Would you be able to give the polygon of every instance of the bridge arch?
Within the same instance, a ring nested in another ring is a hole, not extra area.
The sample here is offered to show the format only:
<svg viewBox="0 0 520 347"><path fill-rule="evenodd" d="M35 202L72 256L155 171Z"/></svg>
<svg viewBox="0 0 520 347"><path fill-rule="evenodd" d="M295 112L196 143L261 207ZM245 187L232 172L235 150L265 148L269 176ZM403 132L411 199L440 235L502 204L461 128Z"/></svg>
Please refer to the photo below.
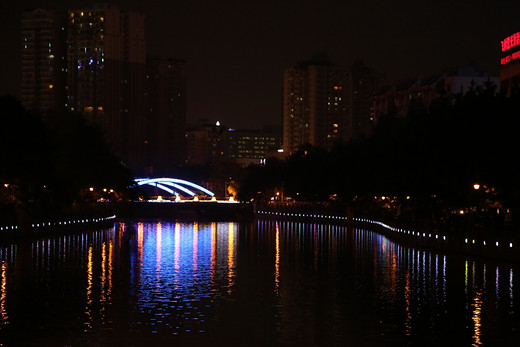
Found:
<svg viewBox="0 0 520 347"><path fill-rule="evenodd" d="M177 196L185 196L194 197L203 193L202 195L215 196L213 192L199 185L189 181L180 179L162 177L164 178L137 178L134 180L138 186L144 186L146 185L156 187L170 194Z"/></svg>

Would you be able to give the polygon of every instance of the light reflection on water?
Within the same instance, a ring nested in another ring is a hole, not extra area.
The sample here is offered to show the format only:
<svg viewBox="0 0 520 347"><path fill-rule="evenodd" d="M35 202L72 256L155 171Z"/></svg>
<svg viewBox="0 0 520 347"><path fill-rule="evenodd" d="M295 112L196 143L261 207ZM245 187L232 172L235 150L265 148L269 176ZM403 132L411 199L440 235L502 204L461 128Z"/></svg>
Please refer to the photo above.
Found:
<svg viewBox="0 0 520 347"><path fill-rule="evenodd" d="M227 344L231 342L259 345L273 344L282 345L431 345L454 344L463 345L506 344L517 339L520 326L519 302L515 293L518 286L517 265L465 258L405 247L369 230L353 229L338 225L260 220L251 224L223 223L137 222L116 224L113 228L84 233L42 238L34 241L0 247L0 343L16 341L29 343L42 342L58 345L80 344L139 345L146 342L177 342L185 344Z"/></svg>
<svg viewBox="0 0 520 347"><path fill-rule="evenodd" d="M139 223L137 227L137 253L132 255L131 261L137 261L130 269L131 275L132 305L137 316L146 316L148 319L136 319L136 330L142 329L142 325L152 329L153 334L165 330L175 335L182 332L205 332L205 313L213 301L220 288L225 288L230 295L235 275L235 238L234 223L215 223L200 225L196 223L191 224L169 223L145 224Z"/></svg>

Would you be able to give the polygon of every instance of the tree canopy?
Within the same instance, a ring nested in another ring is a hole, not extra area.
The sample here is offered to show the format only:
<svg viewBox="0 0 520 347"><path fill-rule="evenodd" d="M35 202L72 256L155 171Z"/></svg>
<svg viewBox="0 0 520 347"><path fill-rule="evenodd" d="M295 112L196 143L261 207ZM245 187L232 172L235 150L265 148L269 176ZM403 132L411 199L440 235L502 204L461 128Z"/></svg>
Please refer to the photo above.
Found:
<svg viewBox="0 0 520 347"><path fill-rule="evenodd" d="M515 155L520 149L517 133L520 128L520 97L516 94L507 97L496 93L494 85L490 84L482 88L475 87L465 94L440 98L429 107L412 107L407 117L401 118L389 115L380 119L371 136L360 140L339 144L329 151L307 145L281 162L276 160L268 160L265 166L249 167L239 191L239 196L243 199L258 198L258 193L270 185L283 186L285 195L304 200L323 200L333 195L348 203L357 198L377 195L398 196L413 196L417 199L427 199L433 195L441 197L453 205L464 203L475 182L492 189L504 202L517 204L520 196L520 178L515 171Z"/></svg>
<svg viewBox="0 0 520 347"><path fill-rule="evenodd" d="M30 202L42 205L60 207L85 198L85 191L92 187L113 189L122 192L132 184L132 176L117 157L110 151L99 128L87 122L82 115L74 113L55 113L35 114L24 109L18 101L10 96L0 97L0 181L2 193L0 199L4 202L26 203Z"/></svg>

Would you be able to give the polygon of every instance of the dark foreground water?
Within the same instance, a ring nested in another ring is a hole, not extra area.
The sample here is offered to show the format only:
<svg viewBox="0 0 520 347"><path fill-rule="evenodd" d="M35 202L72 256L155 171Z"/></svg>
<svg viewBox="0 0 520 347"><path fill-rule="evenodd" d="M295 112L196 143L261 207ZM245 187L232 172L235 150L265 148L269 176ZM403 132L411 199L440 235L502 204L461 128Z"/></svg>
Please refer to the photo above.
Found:
<svg viewBox="0 0 520 347"><path fill-rule="evenodd" d="M343 226L290 222L256 221L251 224L227 223L178 223L166 222L118 223L112 228L64 236L57 236L0 247L0 344L4 346L163 346L207 345L368 346L399 346L410 345L469 346L473 345L512 346L520 341L520 271L517 265L472 259L409 248L395 243L369 230L355 230Z"/></svg>

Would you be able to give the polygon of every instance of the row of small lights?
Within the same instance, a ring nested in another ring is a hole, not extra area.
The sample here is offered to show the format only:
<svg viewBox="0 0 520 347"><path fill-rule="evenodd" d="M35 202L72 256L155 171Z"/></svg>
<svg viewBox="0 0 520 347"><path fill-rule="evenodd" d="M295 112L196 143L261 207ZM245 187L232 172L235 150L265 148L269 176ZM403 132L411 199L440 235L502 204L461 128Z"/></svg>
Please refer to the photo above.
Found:
<svg viewBox="0 0 520 347"><path fill-rule="evenodd" d="M368 223L375 224L383 227L393 232L403 233L406 234L419 237L426 237L430 238L435 237L435 239L439 239L439 235L435 234L434 233L433 237L431 233L426 234L425 232L422 233L393 227L382 222L368 219L356 218L353 219L356 221ZM443 241L447 241L447 240L446 236L442 236Z"/></svg>
<svg viewBox="0 0 520 347"><path fill-rule="evenodd" d="M509 248L513 248L513 244L511 241L509 244ZM483 246L487 246L487 244L485 240L483 241L482 242ZM471 240L471 244L476 244L476 240L472 239L474 240ZM499 246L499 242L497 240L495 243L496 248L497 247ZM469 244L469 241L466 237L465 242L467 244Z"/></svg>
<svg viewBox="0 0 520 347"><path fill-rule="evenodd" d="M439 239L439 235L435 234L422 232L422 233L414 231L397 228L391 226L382 222L368 219L358 218L354 218L354 221L369 223L373 224L378 225L393 232L402 233L418 237L425 237ZM299 217L318 218L327 219L346 220L348 217L321 215L311 214L293 213L279 212L261 211L257 211L258 214L263 214L279 216ZM442 239L443 241L447 241L447 237L443 234ZM513 248L513 244L514 243L510 242L508 247ZM496 247L500 245L498 241L494 242ZM468 244L469 240L465 238L465 243ZM472 240L472 244L476 244L476 240ZM483 241L483 245L486 246L487 245L486 241Z"/></svg>
<svg viewBox="0 0 520 347"><path fill-rule="evenodd" d="M298 217L316 218L327 219L343 220L347 220L347 217L339 216L319 215L313 214L293 213L278 212L264 211L257 211L258 214L262 214L279 216Z"/></svg>
<svg viewBox="0 0 520 347"><path fill-rule="evenodd" d="M429 239L433 237L431 233L426 234L425 232L422 233L393 227L381 222L367 219L363 219L355 218L355 221L365 222L378 225L383 227L391 231L396 232L408 234L413 236L422 237L426 237L427 234ZM481 242L483 246L488 246L487 242L485 240ZM467 237L465 240L465 244L470 244L470 241ZM500 246L500 242L496 241L494 246L498 247ZM471 244L475 244L477 243L475 239L471 239ZM513 243L509 241L509 248L513 248ZM435 239L439 239L439 235L435 234L434 233ZM446 235L441 237L445 241L447 241Z"/></svg>
<svg viewBox="0 0 520 347"><path fill-rule="evenodd" d="M67 225L87 223L96 223L108 220L114 219L117 217L114 215L102 218L81 219L65 221L51 222L34 223L30 226L33 228L37 228L49 226L54 226ZM0 226L0 231L17 230L19 226L15 225L9 226Z"/></svg>
<svg viewBox="0 0 520 347"><path fill-rule="evenodd" d="M237 202L232 196L228 198L230 199L224 200L218 200L214 195L210 200L204 199L199 199L199 197L194 195L193 199L188 199L182 200L180 196L176 196L175 200L163 199L162 196L159 196L155 199L145 200L148 202L172 203L175 202L175 203L194 202L210 202L225 203L230 202L228 203L233 203Z"/></svg>
<svg viewBox="0 0 520 347"><path fill-rule="evenodd" d="M51 222L47 222L32 224L33 229L34 228L38 228L40 227L51 226L70 225L74 224L91 223L95 222L95 223L113 219L117 217L114 215L106 217L100 218L82 219L65 221Z"/></svg>

